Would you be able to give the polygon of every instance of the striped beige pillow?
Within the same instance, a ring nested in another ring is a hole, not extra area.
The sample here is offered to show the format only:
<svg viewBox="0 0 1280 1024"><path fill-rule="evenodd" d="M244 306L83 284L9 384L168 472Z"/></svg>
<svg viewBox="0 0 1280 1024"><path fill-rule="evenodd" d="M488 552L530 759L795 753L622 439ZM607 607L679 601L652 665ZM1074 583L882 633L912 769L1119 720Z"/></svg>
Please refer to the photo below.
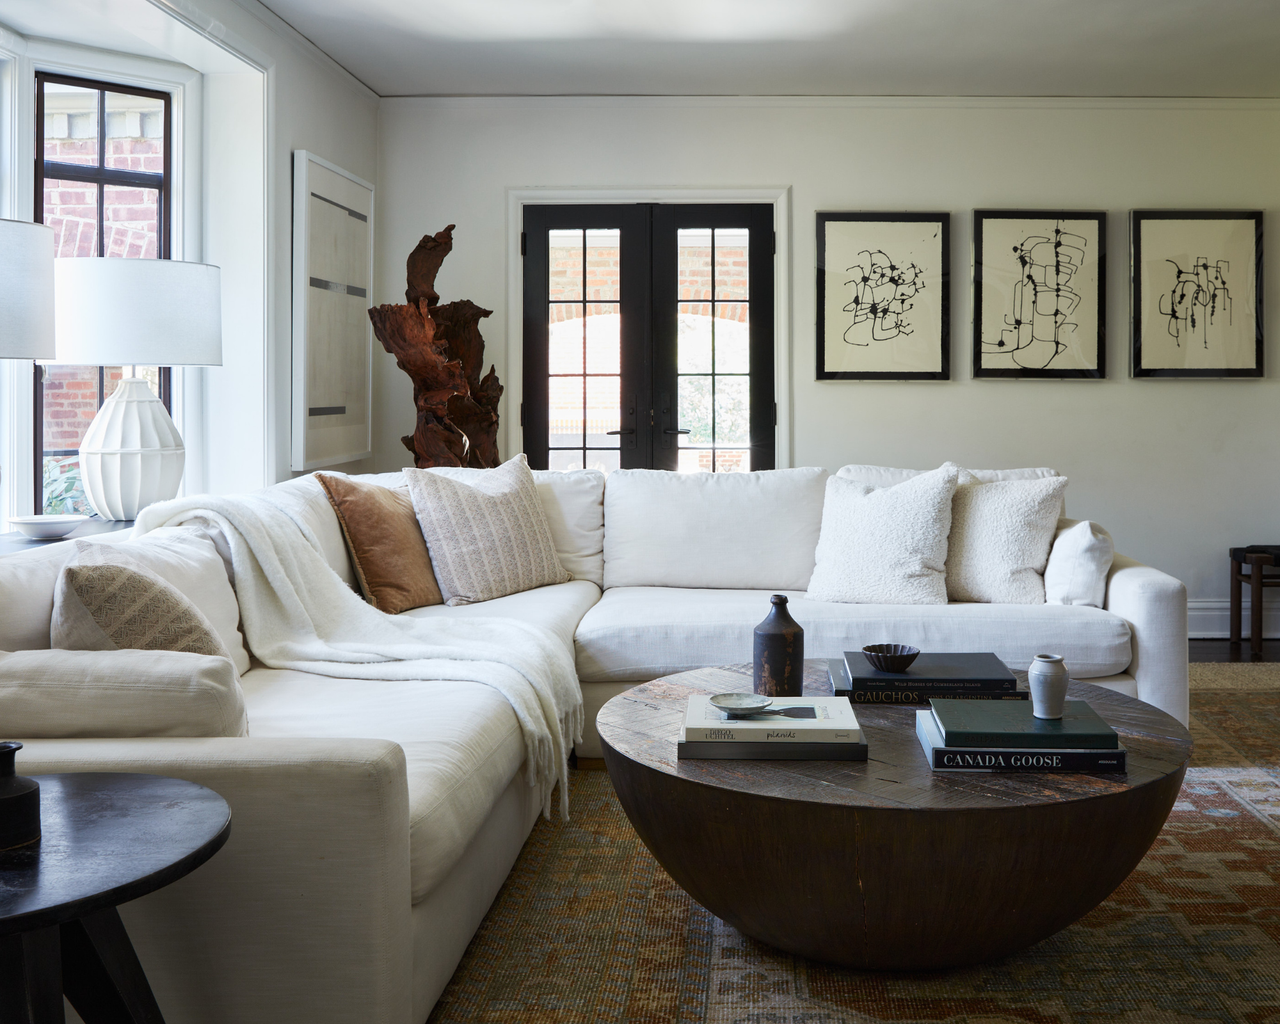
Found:
<svg viewBox="0 0 1280 1024"><path fill-rule="evenodd" d="M559 561L541 500L523 453L496 468L490 469L464 483L427 470L405 469L404 474L442 595L450 606L475 603L573 579Z"/></svg>

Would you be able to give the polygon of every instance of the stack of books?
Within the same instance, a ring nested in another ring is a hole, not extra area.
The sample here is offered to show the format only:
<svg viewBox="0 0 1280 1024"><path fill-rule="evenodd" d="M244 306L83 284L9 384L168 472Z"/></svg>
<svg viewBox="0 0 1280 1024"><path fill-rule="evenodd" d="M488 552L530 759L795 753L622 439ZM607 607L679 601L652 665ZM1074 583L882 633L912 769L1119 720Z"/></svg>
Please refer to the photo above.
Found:
<svg viewBox="0 0 1280 1024"><path fill-rule="evenodd" d="M1035 719L1030 702L979 704L963 700L931 699L929 709L916 711L916 734L933 770L965 772L1072 772L1125 773L1126 753L1116 732L1085 701L1067 700L1062 720Z"/></svg>
<svg viewBox="0 0 1280 1024"><path fill-rule="evenodd" d="M774 698L768 710L785 709L785 714L731 717L710 703L710 696L689 697L683 739L678 742L678 758L685 759L861 760L867 760L867 746L851 705L844 698L822 697Z"/></svg>
<svg viewBox="0 0 1280 1024"><path fill-rule="evenodd" d="M1025 701L1030 693L1017 690L1016 678L994 653L921 653L904 673L886 673L873 668L861 651L846 652L843 659L831 659L828 664L828 672L834 695L847 697L852 704L923 704L933 697L960 699Z"/></svg>

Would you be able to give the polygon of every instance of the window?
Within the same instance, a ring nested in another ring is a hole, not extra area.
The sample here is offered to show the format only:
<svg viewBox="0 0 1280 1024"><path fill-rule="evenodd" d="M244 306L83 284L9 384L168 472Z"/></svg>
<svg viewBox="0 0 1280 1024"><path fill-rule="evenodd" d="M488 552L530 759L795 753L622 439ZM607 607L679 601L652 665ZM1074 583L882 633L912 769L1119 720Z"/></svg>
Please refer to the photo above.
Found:
<svg viewBox="0 0 1280 1024"><path fill-rule="evenodd" d="M57 257L170 258L171 149L170 97L167 93L39 72L36 76L36 138L35 219L53 228ZM125 368L53 364L35 367L35 488L37 513L92 513L79 482L78 446L99 408L123 376ZM138 366L129 370L149 380L157 395L170 407L170 369Z"/></svg>
<svg viewBox="0 0 1280 1024"><path fill-rule="evenodd" d="M773 210L769 204L646 204L609 206L527 205L524 212L524 400L521 411L526 455L534 468L656 468L683 471L736 472L774 467L773 322Z"/></svg>

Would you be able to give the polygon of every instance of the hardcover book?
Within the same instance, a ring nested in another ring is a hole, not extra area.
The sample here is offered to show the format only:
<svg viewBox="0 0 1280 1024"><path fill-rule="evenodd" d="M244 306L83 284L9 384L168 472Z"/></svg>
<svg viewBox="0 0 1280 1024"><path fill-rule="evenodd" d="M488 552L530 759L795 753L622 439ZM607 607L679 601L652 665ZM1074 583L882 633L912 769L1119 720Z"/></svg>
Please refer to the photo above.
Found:
<svg viewBox="0 0 1280 1024"><path fill-rule="evenodd" d="M936 771L975 772L1077 772L1124 773L1127 769L1127 751L1121 746L1116 749L1055 749L1051 748L1025 749L1002 747L983 748L946 746L930 709L916 711L916 733L932 769Z"/></svg>
<svg viewBox="0 0 1280 1024"><path fill-rule="evenodd" d="M958 701L934 698L930 700L932 714L946 747L977 748L1065 749L1119 749L1118 735L1084 700L1066 700L1062 720L1035 719L1031 702L986 702Z"/></svg>
<svg viewBox="0 0 1280 1024"><path fill-rule="evenodd" d="M867 761L869 748L863 742L790 742L786 743L766 742L678 741L677 752L678 759L738 759L761 760L822 760Z"/></svg>
<svg viewBox="0 0 1280 1024"><path fill-rule="evenodd" d="M834 695L846 697L852 704L926 704L931 697L946 697L956 699L987 700L1009 700L1024 701L1030 698L1027 690L968 690L958 691L949 686L934 687L930 684L904 686L869 683L854 685L850 679L844 659L829 659L828 664L828 675Z"/></svg>
<svg viewBox="0 0 1280 1024"><path fill-rule="evenodd" d="M844 662L853 688L892 687L902 689L928 688L955 691L993 691L1016 692L1015 676L994 653L935 653L921 652L904 673L881 672L872 666L861 651L845 652Z"/></svg>
<svg viewBox="0 0 1280 1024"><path fill-rule="evenodd" d="M731 717L711 704L708 694L689 697L683 739L687 742L790 744L794 743L863 744L863 737L856 717L848 699L825 696L774 698L768 710L785 709L785 715L761 715L750 717Z"/></svg>

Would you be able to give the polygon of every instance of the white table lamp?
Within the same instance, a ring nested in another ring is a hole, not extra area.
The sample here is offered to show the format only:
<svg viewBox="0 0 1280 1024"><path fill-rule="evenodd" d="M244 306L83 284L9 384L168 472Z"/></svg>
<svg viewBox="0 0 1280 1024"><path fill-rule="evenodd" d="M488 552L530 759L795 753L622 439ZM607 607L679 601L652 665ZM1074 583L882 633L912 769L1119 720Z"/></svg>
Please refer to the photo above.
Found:
<svg viewBox="0 0 1280 1024"><path fill-rule="evenodd" d="M214 266L168 260L89 257L55 260L56 362L97 365L221 365L220 269ZM176 496L186 459L182 438L167 411L143 378L124 378L104 403L81 441L80 452L81 479L89 502L103 519L131 521L144 506Z"/></svg>
<svg viewBox="0 0 1280 1024"><path fill-rule="evenodd" d="M0 220L0 358L17 359L54 358L54 235L51 229L43 225L11 220Z"/></svg>

